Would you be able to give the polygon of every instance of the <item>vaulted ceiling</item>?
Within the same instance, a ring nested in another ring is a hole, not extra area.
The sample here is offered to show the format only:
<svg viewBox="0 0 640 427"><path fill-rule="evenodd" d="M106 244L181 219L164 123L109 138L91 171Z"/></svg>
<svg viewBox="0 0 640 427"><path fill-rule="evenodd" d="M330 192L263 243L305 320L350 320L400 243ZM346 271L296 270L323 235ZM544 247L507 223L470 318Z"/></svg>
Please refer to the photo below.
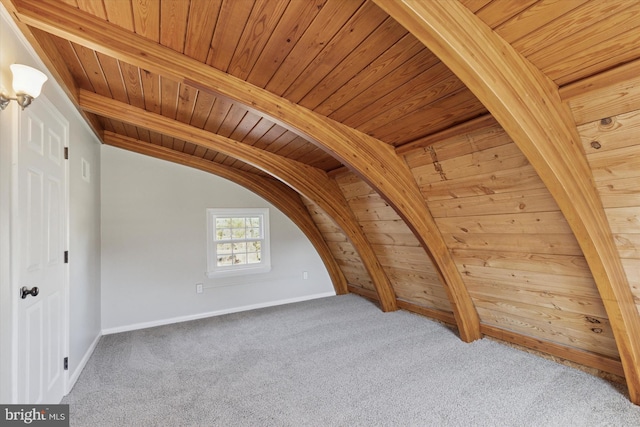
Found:
<svg viewBox="0 0 640 427"><path fill-rule="evenodd" d="M445 288L461 336L466 342L480 337L480 321L459 272L402 153L496 123L502 126L535 168L562 211L583 250L610 319L633 400L640 403L640 321L575 126L597 118L585 104L572 109L568 105L588 91L603 86L614 72L621 78L636 73L640 50L640 2L589 0L210 0L1 0L103 143L204 169L239 182L275 203L301 226L322 254L339 292L347 292L346 280L330 256L326 243L308 219L294 191L315 203L336 222L358 250L384 310L397 310L397 302L388 276L332 177L348 169L365 181L393 208L428 253Z"/></svg>

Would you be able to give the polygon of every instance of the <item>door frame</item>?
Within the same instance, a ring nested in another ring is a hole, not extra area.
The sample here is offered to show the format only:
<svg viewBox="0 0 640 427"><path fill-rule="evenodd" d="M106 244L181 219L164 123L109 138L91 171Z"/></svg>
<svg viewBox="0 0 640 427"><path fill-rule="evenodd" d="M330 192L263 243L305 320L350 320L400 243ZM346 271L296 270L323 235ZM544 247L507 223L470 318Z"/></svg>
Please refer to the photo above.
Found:
<svg viewBox="0 0 640 427"><path fill-rule="evenodd" d="M13 404L18 401L18 345L20 338L18 334L18 310L20 282L20 256L21 242L18 238L21 224L18 199L19 195L18 182L20 161L19 156L20 124L23 114L29 114L20 110L17 104L12 103L11 134L10 221L10 285L11 307L11 399ZM62 289L63 295L62 321L63 339L62 345L64 358L69 355L70 331L69 265L67 262L63 269ZM65 160L63 164L63 203L64 245L67 251L69 248L69 210L69 161ZM47 98L43 93L35 102L47 109L50 114L65 125L66 136L63 147L68 148L70 139L69 122ZM63 396L69 393L69 370L64 370L63 375Z"/></svg>

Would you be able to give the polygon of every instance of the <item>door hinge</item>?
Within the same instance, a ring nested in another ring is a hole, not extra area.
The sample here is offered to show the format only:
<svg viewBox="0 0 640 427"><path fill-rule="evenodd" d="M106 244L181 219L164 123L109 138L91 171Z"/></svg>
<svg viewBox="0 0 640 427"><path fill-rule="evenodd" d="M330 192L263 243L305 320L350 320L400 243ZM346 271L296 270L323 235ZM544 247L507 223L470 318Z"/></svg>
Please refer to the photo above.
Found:
<svg viewBox="0 0 640 427"><path fill-rule="evenodd" d="M69 149L68 147L64 147L64 159L67 160L69 159Z"/></svg>
<svg viewBox="0 0 640 427"><path fill-rule="evenodd" d="M64 254L64 262L65 264L69 263L69 251L65 251Z"/></svg>
<svg viewBox="0 0 640 427"><path fill-rule="evenodd" d="M65 357L64 360L64 370L68 370L68 357Z"/></svg>

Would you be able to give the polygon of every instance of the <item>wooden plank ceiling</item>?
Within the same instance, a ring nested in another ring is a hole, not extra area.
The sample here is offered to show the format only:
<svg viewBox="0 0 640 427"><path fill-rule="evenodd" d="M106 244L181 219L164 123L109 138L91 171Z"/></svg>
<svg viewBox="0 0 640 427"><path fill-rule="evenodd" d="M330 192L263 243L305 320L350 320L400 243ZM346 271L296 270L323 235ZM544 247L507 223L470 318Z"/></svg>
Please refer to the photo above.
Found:
<svg viewBox="0 0 640 427"><path fill-rule="evenodd" d="M420 139L485 114L486 109L455 75L414 37L373 3L365 0L240 0L171 0L153 1L131 0L59 0L65 6L75 8L176 51L397 147ZM301 136L243 105L167 77L149 72L59 37L53 36L49 56L61 58L78 87L328 171L339 168L342 163ZM638 27L638 3L572 0L554 1L465 0L465 5L560 86L570 83L639 57L640 43L631 36L622 46L617 36ZM97 120L102 129L247 171L254 169L234 158L152 130L101 117ZM19 11L22 1L15 0L15 6Z"/></svg>

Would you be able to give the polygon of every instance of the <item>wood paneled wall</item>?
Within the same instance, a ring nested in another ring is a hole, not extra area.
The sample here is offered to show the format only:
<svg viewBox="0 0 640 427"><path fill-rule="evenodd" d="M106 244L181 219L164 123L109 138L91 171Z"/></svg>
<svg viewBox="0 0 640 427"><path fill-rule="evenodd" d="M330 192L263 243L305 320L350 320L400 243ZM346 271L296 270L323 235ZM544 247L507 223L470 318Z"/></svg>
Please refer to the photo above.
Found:
<svg viewBox="0 0 640 427"><path fill-rule="evenodd" d="M622 262L637 305L640 311L640 109L611 117L605 118L585 124L579 127L580 136L617 245Z"/></svg>
<svg viewBox="0 0 640 427"><path fill-rule="evenodd" d="M482 323L516 333L614 358L619 356L600 296L575 238L557 205L523 154L499 126L495 125L471 133L447 139L430 146L406 154L406 158L453 255L476 306Z"/></svg>
<svg viewBox="0 0 640 427"><path fill-rule="evenodd" d="M372 188L353 173L345 172L335 177L347 201L372 245L393 286L397 299L420 306L449 313L453 312L437 272L428 256L412 232L393 209Z"/></svg>
<svg viewBox="0 0 640 427"><path fill-rule="evenodd" d="M306 197L302 197L303 202L324 238L338 264L342 270L345 277L349 285L359 287L373 293L377 292L367 270L358 253L345 234L328 215L316 204Z"/></svg>

